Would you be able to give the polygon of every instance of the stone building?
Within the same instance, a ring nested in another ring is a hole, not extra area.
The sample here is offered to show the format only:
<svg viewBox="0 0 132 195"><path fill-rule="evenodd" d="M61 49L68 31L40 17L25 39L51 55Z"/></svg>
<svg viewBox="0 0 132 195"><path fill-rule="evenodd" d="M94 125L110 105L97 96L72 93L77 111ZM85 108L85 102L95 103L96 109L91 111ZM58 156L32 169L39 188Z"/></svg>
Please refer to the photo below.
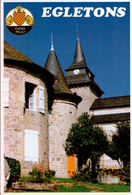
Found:
<svg viewBox="0 0 132 195"><path fill-rule="evenodd" d="M70 177L77 169L77 160L75 156L67 157L64 148L65 140L67 137L70 126L77 121L77 117L81 115L84 112L88 112L95 124L101 126L107 134L110 140L112 135L116 130L116 123L122 121L130 120L130 96L125 96L109 98L101 98L103 92L94 80L95 75L91 72L86 63L79 37L77 37L74 59L73 63L66 69L66 77L64 76L53 46L53 41L51 44L51 49L45 64L45 67L43 68L34 63L18 51L5 42L4 61L4 134L5 156L13 158L20 161L22 168L22 175L30 168L30 161L39 162L44 161L45 165L49 164L50 168L56 171L56 177ZM117 161L114 161L104 154L101 158L101 166L106 167L111 166L115 168L119 168Z"/></svg>
<svg viewBox="0 0 132 195"><path fill-rule="evenodd" d="M54 75L55 81L54 86L53 84L54 91L54 95L53 99L51 103L51 110L49 116L49 162L50 168L56 171L56 177L65 177L70 176L73 171L77 170L77 163L75 157L71 157L67 157L64 147L65 145L65 141L67 137L70 128L72 124L76 122L77 118L77 106L80 102L81 101L81 97L77 96L78 95L73 94L69 88L63 73L57 57L52 42L51 47L51 49L46 62L45 65L45 69L46 69ZM71 158L74 164L74 166L72 170L71 171L70 163Z"/></svg>
<svg viewBox="0 0 132 195"><path fill-rule="evenodd" d="M120 96L118 97L114 97L97 99L95 100L90 109L90 115L92 116L92 120L97 126L102 127L104 131L107 135L109 140L111 140L113 134L115 134L117 129L116 130L116 126L117 122L129 121L130 119L130 96ZM115 160L113 160L105 154L103 155L102 156L100 162L100 167L104 168L105 167L115 168L119 168L123 166L121 162L120 164Z"/></svg>
<svg viewBox="0 0 132 195"><path fill-rule="evenodd" d="M83 51L81 45L79 38L78 36L77 38L76 47L75 49L74 60L70 67L66 69L66 77L68 84L68 85L72 92L82 97L82 101L80 102L78 107L77 114L78 116L82 114L84 112L88 112L88 113L95 124L101 126L107 134L109 139L111 139L111 137L116 130L115 124L120 121L125 121L130 120L130 96L111 97L105 98L101 98L101 95L104 93L100 88L95 82L94 79L95 75L91 72L87 66Z"/></svg>
<svg viewBox="0 0 132 195"><path fill-rule="evenodd" d="M27 173L28 169L31 168L31 162L37 162L44 161L45 166L48 166L48 158L49 154L48 145L48 99L50 98L48 94L53 91L52 86L54 82L53 74L51 74L45 69L35 64L30 60L18 51L5 42L4 45L4 84L3 88L4 92L4 153L5 157L13 158L19 161L21 165L22 170L22 174Z"/></svg>
<svg viewBox="0 0 132 195"><path fill-rule="evenodd" d="M101 95L104 93L100 88L95 82L94 79L95 75L91 72L87 66L83 51L81 45L79 38L78 36L77 38L76 47L75 49L74 60L70 67L66 69L66 73L67 73L66 77L68 84L68 85L72 92L82 97L82 101L80 103L78 107L77 114L78 116L82 114L84 112L88 112L88 113L91 117L92 121L98 126L102 127L104 131L107 135L109 140L113 139L112 138L112 136L116 131L116 126L117 122L127 121L130 120L130 96L113 97L107 98L101 98ZM120 168L121 167L117 161L112 159L105 154L101 156L100 163L100 167Z"/></svg>
<svg viewBox="0 0 132 195"><path fill-rule="evenodd" d="M82 97L82 101L80 103L78 107L77 116L81 115L84 112L88 112L89 114L89 110L91 106L96 98L100 98L103 93L104 93L96 83L95 84L94 78L95 76L90 70L87 66L83 51L81 45L79 38L78 36L77 38L76 47L75 49L74 60L72 64L66 70L66 77L68 84L68 85L72 92Z"/></svg>

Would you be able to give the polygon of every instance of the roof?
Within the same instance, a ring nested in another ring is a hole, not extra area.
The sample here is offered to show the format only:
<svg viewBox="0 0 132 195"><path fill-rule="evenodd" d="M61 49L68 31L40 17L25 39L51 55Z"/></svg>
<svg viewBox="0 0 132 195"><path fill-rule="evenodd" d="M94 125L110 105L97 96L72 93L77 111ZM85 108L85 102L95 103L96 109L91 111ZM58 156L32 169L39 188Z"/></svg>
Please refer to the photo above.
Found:
<svg viewBox="0 0 132 195"><path fill-rule="evenodd" d="M60 93L68 93L72 94L72 93L68 86L67 82L63 73L59 62L55 52L54 50L51 50L49 54L46 62L44 67L50 72L54 75L55 79L55 82L53 87L54 87L55 92Z"/></svg>
<svg viewBox="0 0 132 195"><path fill-rule="evenodd" d="M32 61L16 49L14 48L5 41L4 42L4 58L6 59L10 59L24 61L24 62L35 63Z"/></svg>
<svg viewBox="0 0 132 195"><path fill-rule="evenodd" d="M83 51L81 45L79 38L78 38L76 43L76 47L75 51L74 60L70 67L66 69L66 71L71 70L77 68L87 68L87 67Z"/></svg>
<svg viewBox="0 0 132 195"><path fill-rule="evenodd" d="M82 61L75 63L74 61L73 64L68 68L64 70L66 71L70 71L71 70L78 69L87 68L88 70L88 68L84 62Z"/></svg>
<svg viewBox="0 0 132 195"><path fill-rule="evenodd" d="M96 83L90 78L89 78L88 74L84 73L85 74L80 74L76 75L66 76L67 82L70 87L73 86L77 86L75 85L79 86L86 85L90 86L93 90L94 91L98 94L99 97L104 93Z"/></svg>
<svg viewBox="0 0 132 195"><path fill-rule="evenodd" d="M55 95L58 99L58 97L62 99L64 98L68 100L68 101L72 101L77 104L81 102L82 100L82 98L80 96L73 94L71 90L69 89L68 84L62 70L56 54L54 50L53 45L52 46L46 62L45 64L45 68L54 75L55 81L55 82L53 86L55 91Z"/></svg>
<svg viewBox="0 0 132 195"><path fill-rule="evenodd" d="M91 80L88 76L88 75L84 73L85 74L81 74L66 76L66 77L68 84L69 85L82 83L86 83L91 82Z"/></svg>
<svg viewBox="0 0 132 195"><path fill-rule="evenodd" d="M32 75L41 79L44 81L48 89L49 99L53 99L54 95L53 85L55 80L54 79L54 75L49 71L46 69L36 64L29 59L17 50L15 49L6 42L5 41L4 48L4 66L7 67L15 68L29 73ZM55 94L65 97L64 96L69 100L71 100L77 104L83 99L81 97L76 95L71 92L68 86L62 71L60 66L60 68L58 68L59 72L59 77L60 81L64 81L59 85L56 80L56 92L59 92ZM61 93L60 93L63 88L65 90Z"/></svg>
<svg viewBox="0 0 132 195"><path fill-rule="evenodd" d="M127 96L122 96L114 97L104 98L96 99L92 105L90 109L90 110L101 109L107 108L118 107L125 107L130 106L130 97L129 95Z"/></svg>
<svg viewBox="0 0 132 195"><path fill-rule="evenodd" d="M104 93L100 88L94 81L94 77L95 75L91 72L87 66L86 62L82 48L79 38L79 36L77 39L75 52L74 59L73 63L66 69L67 72L75 69L85 69L85 73L80 71L80 73L76 75L72 73L71 75L68 75L68 72L66 78L68 85L68 86L72 87L71 86L89 85L97 95L99 97ZM90 76L89 77L89 72L92 75Z"/></svg>
<svg viewBox="0 0 132 195"><path fill-rule="evenodd" d="M20 52L19 51L15 49L5 41L4 44L4 66L6 67L10 67L25 71L26 72L30 72L30 74L32 74L36 77L38 77L45 81L49 81L45 83L48 85L47 86L53 85L54 83L54 76L48 71L42 67L36 64L29 59Z"/></svg>
<svg viewBox="0 0 132 195"><path fill-rule="evenodd" d="M126 121L130 120L130 113L122 113L120 114L116 114L102 115L96 115L91 117L91 119L95 124L106 123L110 123L114 122L112 123Z"/></svg>

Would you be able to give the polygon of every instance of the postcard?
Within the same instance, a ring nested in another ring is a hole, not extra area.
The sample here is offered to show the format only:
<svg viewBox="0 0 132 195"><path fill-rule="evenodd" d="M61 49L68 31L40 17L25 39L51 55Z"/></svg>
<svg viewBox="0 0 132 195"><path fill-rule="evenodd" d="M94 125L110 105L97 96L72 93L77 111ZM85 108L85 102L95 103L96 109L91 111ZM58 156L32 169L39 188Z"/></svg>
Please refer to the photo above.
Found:
<svg viewBox="0 0 132 195"><path fill-rule="evenodd" d="M96 193L119 192L130 193L130 11L131 1L99 1L85 0L81 1L77 0L54 0L50 1L46 0L20 0L2 0L1 5L1 165L1 193L5 194L9 192L16 193L28 192L32 193L67 192L79 192Z"/></svg>

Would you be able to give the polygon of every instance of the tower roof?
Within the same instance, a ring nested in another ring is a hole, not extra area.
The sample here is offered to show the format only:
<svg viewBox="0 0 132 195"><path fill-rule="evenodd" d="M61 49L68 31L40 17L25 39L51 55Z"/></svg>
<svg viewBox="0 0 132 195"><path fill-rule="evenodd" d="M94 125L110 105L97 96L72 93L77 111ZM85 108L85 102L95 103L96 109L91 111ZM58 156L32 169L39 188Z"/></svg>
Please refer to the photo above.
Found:
<svg viewBox="0 0 132 195"><path fill-rule="evenodd" d="M85 67L86 65L86 63L83 51L81 45L79 38L79 36L77 39L75 53L74 58L74 62L73 63L83 62Z"/></svg>
<svg viewBox="0 0 132 195"><path fill-rule="evenodd" d="M46 62L44 68L48 70L48 71L54 75L55 81L53 86L54 88L56 97L58 97L62 99L65 97L68 101L72 101L76 103L76 104L80 103L82 99L81 97L77 95L72 93L68 86L66 79L64 75L61 67L56 54L53 46L53 41L51 36L51 49Z"/></svg>
<svg viewBox="0 0 132 195"><path fill-rule="evenodd" d="M75 49L74 60L70 67L66 69L66 71L75 69L76 68L88 68L86 62L82 48L79 38L80 37L77 37L76 48Z"/></svg>
<svg viewBox="0 0 132 195"><path fill-rule="evenodd" d="M94 81L94 79L95 75L91 72L87 66L86 62L82 48L79 38L79 36L77 36L76 49L75 48L74 60L72 64L66 69L67 73L66 79L69 87L74 86L87 85L91 86L95 93L97 93L99 97L103 94L103 92L100 88ZM77 73L73 71L76 69L80 69L81 70Z"/></svg>
<svg viewBox="0 0 132 195"><path fill-rule="evenodd" d="M60 93L68 93L72 94L71 90L69 88L66 80L63 73L59 62L55 52L53 48L53 45L50 46L52 46L46 62L45 64L45 68L54 75L55 80L54 87L55 92Z"/></svg>

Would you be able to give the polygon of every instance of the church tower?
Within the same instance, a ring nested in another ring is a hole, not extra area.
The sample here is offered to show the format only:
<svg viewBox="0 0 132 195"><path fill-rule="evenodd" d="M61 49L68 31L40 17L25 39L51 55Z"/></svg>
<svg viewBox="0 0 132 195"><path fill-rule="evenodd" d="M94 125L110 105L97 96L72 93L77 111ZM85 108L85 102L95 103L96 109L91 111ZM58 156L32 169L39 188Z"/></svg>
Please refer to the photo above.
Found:
<svg viewBox="0 0 132 195"><path fill-rule="evenodd" d="M53 84L54 92L54 96L52 100L52 102L50 102L51 111L49 114L49 168L56 171L56 177L60 177L65 178L69 176L70 176L71 172L74 171L73 172L77 170L77 163L75 158L72 158L73 163L74 165L72 170L70 170L69 161L70 158L67 157L64 147L65 147L65 141L69 132L69 130L72 124L76 122L77 118L77 106L80 102L82 99L78 96L72 93L68 86L67 82L65 78L60 65L54 49L53 46L53 39L51 42L51 49L46 62L45 67L46 69L54 75L55 81L54 86Z"/></svg>
<svg viewBox="0 0 132 195"><path fill-rule="evenodd" d="M90 71L86 63L86 61L84 55L79 38L79 36L77 36L76 48L75 51L74 60L72 64L65 70L67 74L66 77L66 79L68 83L68 85L72 92L82 97L82 101L81 102L78 106L78 111L77 115L79 116L80 115L84 112L88 112L89 114L89 110L91 106L96 98L100 98L103 93L103 92L100 88L95 82L94 79L95 75Z"/></svg>

